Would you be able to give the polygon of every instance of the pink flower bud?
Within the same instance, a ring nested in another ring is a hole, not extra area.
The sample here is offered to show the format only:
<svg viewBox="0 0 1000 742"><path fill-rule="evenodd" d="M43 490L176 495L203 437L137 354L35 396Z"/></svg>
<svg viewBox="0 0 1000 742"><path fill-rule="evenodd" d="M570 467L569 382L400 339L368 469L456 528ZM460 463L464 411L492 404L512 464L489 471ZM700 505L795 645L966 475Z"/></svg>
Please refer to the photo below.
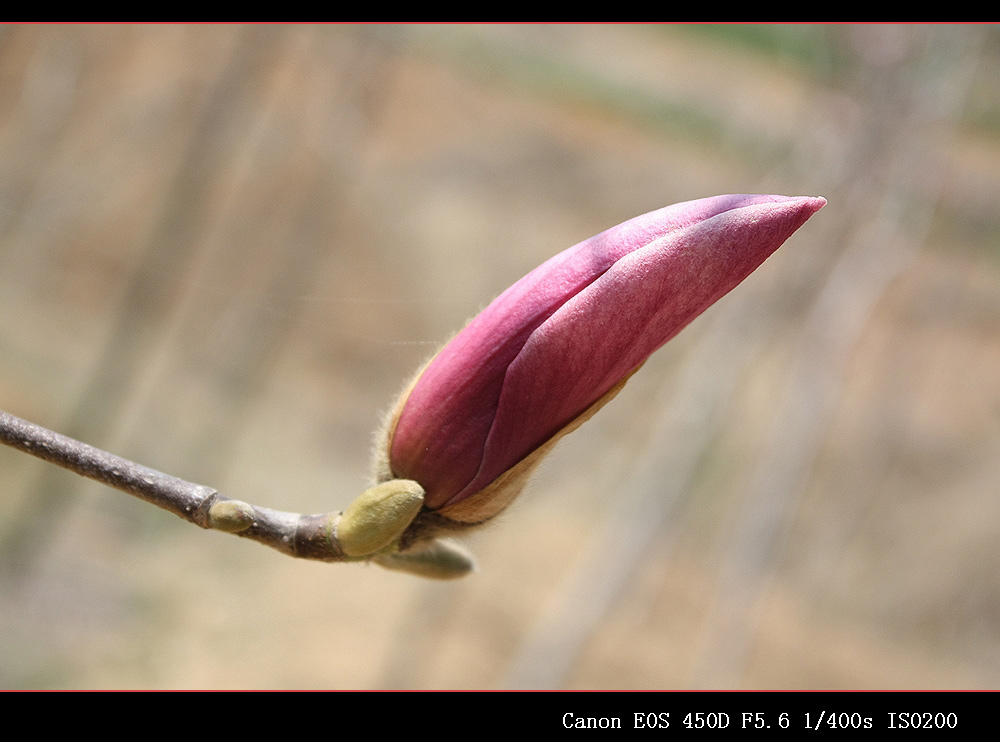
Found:
<svg viewBox="0 0 1000 742"><path fill-rule="evenodd" d="M645 360L703 311L744 279L827 201L821 198L762 195L727 195L681 203L629 220L558 254L510 287L467 325L425 367L398 404L390 420L378 479L413 479L425 489L425 508L453 521L475 524L499 512L519 491L528 472L560 436L577 426L613 395Z"/></svg>

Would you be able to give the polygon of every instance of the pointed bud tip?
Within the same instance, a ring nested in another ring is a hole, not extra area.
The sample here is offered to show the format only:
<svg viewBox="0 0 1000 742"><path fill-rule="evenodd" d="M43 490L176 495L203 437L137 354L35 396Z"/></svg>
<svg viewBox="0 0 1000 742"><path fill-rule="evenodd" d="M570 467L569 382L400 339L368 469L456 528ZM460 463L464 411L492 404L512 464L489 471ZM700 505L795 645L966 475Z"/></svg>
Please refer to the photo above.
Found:
<svg viewBox="0 0 1000 742"><path fill-rule="evenodd" d="M828 202L824 197L820 196L814 197L803 197L803 200L809 202L812 208L812 213L816 212L825 206Z"/></svg>

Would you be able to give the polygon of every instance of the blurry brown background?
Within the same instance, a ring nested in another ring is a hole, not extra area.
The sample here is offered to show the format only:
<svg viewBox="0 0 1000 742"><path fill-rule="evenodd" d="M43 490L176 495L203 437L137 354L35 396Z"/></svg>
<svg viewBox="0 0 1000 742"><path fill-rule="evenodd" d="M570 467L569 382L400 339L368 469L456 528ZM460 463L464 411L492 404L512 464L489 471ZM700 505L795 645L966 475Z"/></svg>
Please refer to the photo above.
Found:
<svg viewBox="0 0 1000 742"><path fill-rule="evenodd" d="M370 432L409 374L451 333L515 279L565 247L630 217L676 201L736 191L826 196L830 203L754 275L653 357L616 400L560 446L499 525L468 538L480 571L461 582L434 583L361 565L328 565L292 560L248 541L195 528L165 512L5 448L0 456L0 686L96 688L984 688L1000 686L1000 35L986 26L14 26L0 28L0 408L156 468L271 508L315 513L345 506L365 486Z"/></svg>

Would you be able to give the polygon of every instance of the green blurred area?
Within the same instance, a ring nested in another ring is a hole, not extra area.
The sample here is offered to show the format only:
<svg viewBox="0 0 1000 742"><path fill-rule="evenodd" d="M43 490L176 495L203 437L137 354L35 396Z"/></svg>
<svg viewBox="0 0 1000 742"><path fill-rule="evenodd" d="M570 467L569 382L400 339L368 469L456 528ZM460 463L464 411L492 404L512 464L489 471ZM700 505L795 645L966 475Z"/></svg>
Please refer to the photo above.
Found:
<svg viewBox="0 0 1000 742"><path fill-rule="evenodd" d="M416 366L506 286L563 248L633 216L675 202L723 193L759 192L825 196L830 203L746 282L655 355L615 401L561 444L521 500L495 526L469 538L481 571L460 583L432 584L372 567L299 563L230 536L200 531L163 512L8 450L0 450L0 686L96 688L994 688L1000 681L1000 506L995 495L1000 474L1000 126L1000 35L993 26L721 25L4 26L0 33L0 409L235 497L280 510L319 512L343 507L365 487L371 431Z"/></svg>

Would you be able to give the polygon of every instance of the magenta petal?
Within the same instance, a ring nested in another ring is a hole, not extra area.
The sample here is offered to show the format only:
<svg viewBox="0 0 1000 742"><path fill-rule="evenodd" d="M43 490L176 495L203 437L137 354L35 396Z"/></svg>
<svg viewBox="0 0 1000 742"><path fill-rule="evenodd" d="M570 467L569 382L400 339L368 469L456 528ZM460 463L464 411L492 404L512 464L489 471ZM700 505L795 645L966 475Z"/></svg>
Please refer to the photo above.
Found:
<svg viewBox="0 0 1000 742"><path fill-rule="evenodd" d="M419 481L427 493L425 503L433 508L457 502L485 487L550 438L622 380L707 307L738 284L826 202L822 199L736 194L681 203L630 220L562 252L514 284L481 313L436 356L416 382L401 412L391 441L390 462L394 475Z"/></svg>

